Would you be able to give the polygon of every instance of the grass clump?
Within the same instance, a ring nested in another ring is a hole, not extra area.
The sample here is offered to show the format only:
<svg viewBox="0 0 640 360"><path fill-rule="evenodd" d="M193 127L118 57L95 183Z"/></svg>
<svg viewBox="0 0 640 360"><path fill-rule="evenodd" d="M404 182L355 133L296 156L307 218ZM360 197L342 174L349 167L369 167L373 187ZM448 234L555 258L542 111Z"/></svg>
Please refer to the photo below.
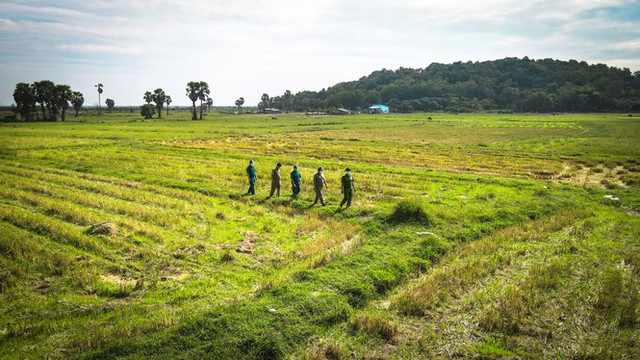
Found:
<svg viewBox="0 0 640 360"><path fill-rule="evenodd" d="M613 269L608 271L604 276L601 289L598 294L598 299L595 304L596 311L604 318L616 323L621 327L634 327L637 323L639 299L637 286L636 282L629 278L626 278L621 270L617 269Z"/></svg>
<svg viewBox="0 0 640 360"><path fill-rule="evenodd" d="M236 258L236 257L232 251L226 250L222 255L220 259L223 262L231 262L235 260Z"/></svg>
<svg viewBox="0 0 640 360"><path fill-rule="evenodd" d="M390 217L390 221L394 223L409 223L420 224L426 226L431 226L434 222L425 209L423 204L417 199L406 199L399 202L395 207Z"/></svg>
<svg viewBox="0 0 640 360"><path fill-rule="evenodd" d="M391 340L398 334L398 327L387 315L376 313L360 313L350 320L350 326L354 331L366 333L375 336L377 336L387 341Z"/></svg>
<svg viewBox="0 0 640 360"><path fill-rule="evenodd" d="M472 349L475 354L482 358L491 359L501 357L509 357L514 356L514 353L506 349L506 344L502 341L498 341L491 337L487 337L482 341L474 348Z"/></svg>

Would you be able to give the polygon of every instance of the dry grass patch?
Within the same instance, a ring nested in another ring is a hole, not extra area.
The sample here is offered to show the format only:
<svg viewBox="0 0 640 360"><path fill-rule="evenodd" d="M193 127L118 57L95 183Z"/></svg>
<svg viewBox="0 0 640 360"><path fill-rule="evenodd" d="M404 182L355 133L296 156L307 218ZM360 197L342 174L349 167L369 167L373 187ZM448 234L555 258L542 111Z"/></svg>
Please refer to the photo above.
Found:
<svg viewBox="0 0 640 360"><path fill-rule="evenodd" d="M417 282L411 285L402 292L392 298L391 307L406 315L425 316L442 301L453 295L461 292L466 287L472 283L484 277L494 274L498 267L498 264L491 260L483 258L470 258L462 262L455 262L443 267L439 267Z"/></svg>
<svg viewBox="0 0 640 360"><path fill-rule="evenodd" d="M350 325L353 330L366 333L370 335L379 337L387 341L391 341L398 334L398 326L386 314L374 313L361 313L350 319Z"/></svg>

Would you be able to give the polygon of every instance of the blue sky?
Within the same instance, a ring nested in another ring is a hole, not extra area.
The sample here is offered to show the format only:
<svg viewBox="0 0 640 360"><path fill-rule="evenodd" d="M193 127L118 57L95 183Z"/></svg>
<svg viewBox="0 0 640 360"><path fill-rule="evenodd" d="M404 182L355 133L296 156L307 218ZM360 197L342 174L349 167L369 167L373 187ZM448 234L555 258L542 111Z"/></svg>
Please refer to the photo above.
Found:
<svg viewBox="0 0 640 360"><path fill-rule="evenodd" d="M452 0L334 0L210 1L126 0L64 1L0 1L0 105L10 105L15 84L46 79L65 84L84 93L87 106L97 103L96 83L105 84L102 99L111 98L119 105L140 105L145 91L160 87L173 97L174 105L188 105L185 88L187 81L208 81L215 105L232 105L239 96L245 97L247 105L256 105L264 91L273 97L286 91L319 90L341 81L355 80L381 68L426 67L432 62L479 61L513 57L572 59L640 70L640 0L532 0L528 1L494 0L474 1Z"/></svg>

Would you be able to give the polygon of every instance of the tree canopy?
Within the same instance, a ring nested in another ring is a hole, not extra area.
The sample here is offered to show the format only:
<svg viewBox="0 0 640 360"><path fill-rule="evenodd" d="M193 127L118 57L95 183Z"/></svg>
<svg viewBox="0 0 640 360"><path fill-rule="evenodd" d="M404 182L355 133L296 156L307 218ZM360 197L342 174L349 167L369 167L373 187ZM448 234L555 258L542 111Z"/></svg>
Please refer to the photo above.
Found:
<svg viewBox="0 0 640 360"><path fill-rule="evenodd" d="M272 106L301 111L343 107L353 109L364 109L375 103L387 104L394 111L402 112L421 111L442 111L461 112L483 110L504 110L520 112L541 112L562 111L585 112L612 111L640 111L640 70L633 73L627 68L622 69L601 64L592 65L574 60L564 61L549 59L535 60L524 57L481 62L457 62L450 64L434 63L423 69L401 68L394 70L381 69L354 81L339 83L325 90L317 91L304 91L291 95L278 96L270 99Z"/></svg>
<svg viewBox="0 0 640 360"><path fill-rule="evenodd" d="M205 102L210 92L209 86L206 82L202 81L198 82L192 81L187 83L186 94L192 102L192 120L196 120L198 119L196 111L196 101L200 100L200 119L202 119L202 114L203 102Z"/></svg>
<svg viewBox="0 0 640 360"><path fill-rule="evenodd" d="M37 120L44 121L56 121L59 115L64 122L66 111L70 107L70 102L75 101L74 105L82 99L76 113L82 105L84 99L81 93L72 91L68 85L56 84L48 80L34 82L33 84L21 83L17 83L13 94L17 111L25 121L33 121ZM40 117L36 117L37 111L36 104L40 104Z"/></svg>

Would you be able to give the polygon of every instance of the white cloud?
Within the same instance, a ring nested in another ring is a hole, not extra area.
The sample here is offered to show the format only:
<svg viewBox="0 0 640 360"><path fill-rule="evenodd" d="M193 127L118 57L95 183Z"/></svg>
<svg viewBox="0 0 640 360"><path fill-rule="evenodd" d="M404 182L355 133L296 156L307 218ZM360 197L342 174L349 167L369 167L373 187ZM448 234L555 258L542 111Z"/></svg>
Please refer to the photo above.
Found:
<svg viewBox="0 0 640 360"><path fill-rule="evenodd" d="M255 105L263 91L275 96L285 91L318 90L341 81L353 80L382 68L423 67L435 62L488 60L511 56L545 57L603 62L632 68L638 65L639 19L615 19L602 8L638 6L637 0L570 1L538 0L527 2L504 0L466 1L364 0L325 0L256 2L247 0L178 2L173 0L144 1L140 0L44 1L34 2L12 1L0 3L0 70L0 104L10 104L14 83L45 78L68 84L82 91L93 92L93 82L103 82L117 104L139 104L144 91L162 87L173 96L175 105L188 104L183 87L190 79L210 82L215 105L231 104L240 96L245 97L248 105ZM627 55L607 54L607 50L628 51Z"/></svg>

